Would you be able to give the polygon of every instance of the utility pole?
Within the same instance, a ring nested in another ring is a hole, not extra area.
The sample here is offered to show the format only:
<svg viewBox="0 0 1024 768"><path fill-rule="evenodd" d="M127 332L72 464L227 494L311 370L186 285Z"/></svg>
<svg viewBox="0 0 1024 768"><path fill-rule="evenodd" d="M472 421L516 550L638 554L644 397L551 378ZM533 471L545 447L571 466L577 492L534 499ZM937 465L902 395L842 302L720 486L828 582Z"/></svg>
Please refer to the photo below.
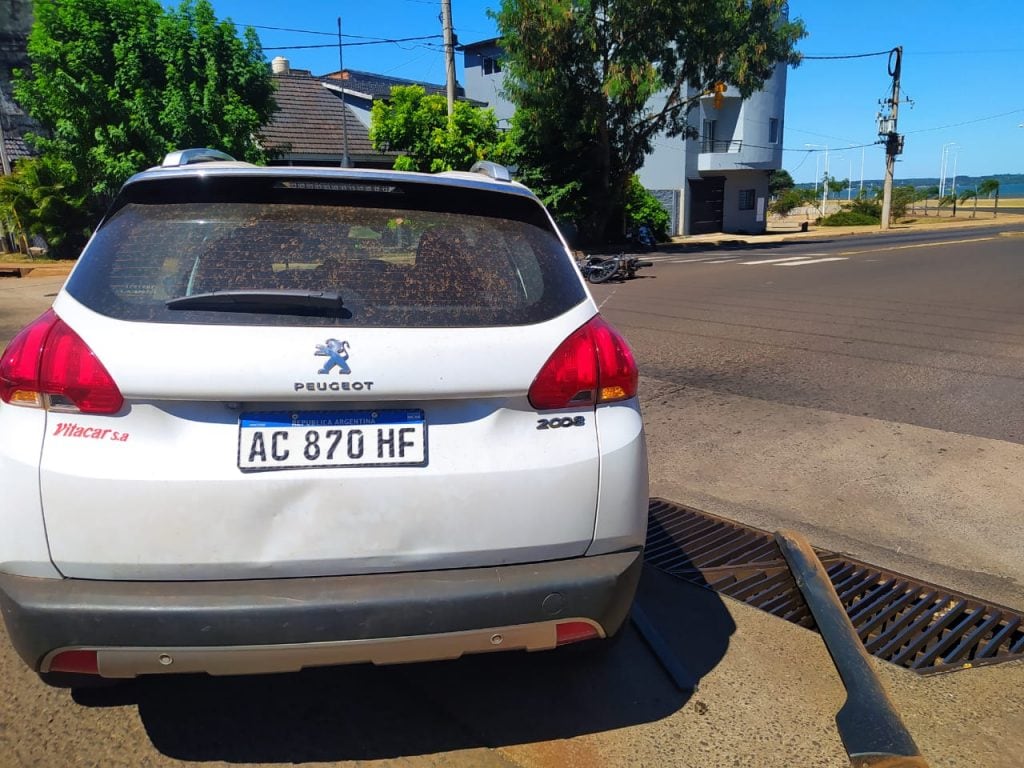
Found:
<svg viewBox="0 0 1024 768"><path fill-rule="evenodd" d="M902 47L898 46L891 51L889 57L889 73L893 80L892 97L882 106L886 111L878 116L878 124L879 136L885 139L886 153L886 167L883 191L883 198L881 218L881 230L889 230L892 201L892 189L896 156L903 152L903 137L897 133L897 123L900 94L900 83L902 52Z"/></svg>
<svg viewBox="0 0 1024 768"><path fill-rule="evenodd" d="M452 26L451 7L451 0L442 0L442 18L446 64L447 101L449 124L452 122L454 113L455 87L455 61L454 50L455 44Z"/></svg>
<svg viewBox="0 0 1024 768"><path fill-rule="evenodd" d="M340 15L337 19L338 37L339 67L339 78L341 78L341 85L340 92L342 108L342 121L343 153L341 167L348 168L352 166L349 154L347 128L348 116L349 118L345 97L345 75L343 61L342 22Z"/></svg>

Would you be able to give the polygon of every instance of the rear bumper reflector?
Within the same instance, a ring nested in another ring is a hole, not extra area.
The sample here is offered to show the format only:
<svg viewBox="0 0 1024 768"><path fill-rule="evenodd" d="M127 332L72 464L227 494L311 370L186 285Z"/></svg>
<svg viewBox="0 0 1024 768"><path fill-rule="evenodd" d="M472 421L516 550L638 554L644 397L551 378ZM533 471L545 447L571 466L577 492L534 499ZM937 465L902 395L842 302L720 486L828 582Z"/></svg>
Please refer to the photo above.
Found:
<svg viewBox="0 0 1024 768"><path fill-rule="evenodd" d="M49 661L48 671L55 672L91 674L99 674L98 663L96 651L88 650L66 650L55 654Z"/></svg>

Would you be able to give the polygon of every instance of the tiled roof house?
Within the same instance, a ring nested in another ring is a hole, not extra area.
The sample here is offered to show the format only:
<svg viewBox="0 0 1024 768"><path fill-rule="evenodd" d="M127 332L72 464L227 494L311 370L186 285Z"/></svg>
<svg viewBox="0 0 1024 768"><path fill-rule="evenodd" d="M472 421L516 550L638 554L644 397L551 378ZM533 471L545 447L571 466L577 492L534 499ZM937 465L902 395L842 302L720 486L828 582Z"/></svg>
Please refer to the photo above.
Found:
<svg viewBox="0 0 1024 768"><path fill-rule="evenodd" d="M372 148L368 134L368 119L364 124L351 104L343 104L339 93L326 87L321 79L304 70L274 71L275 94L278 110L261 132L264 144L272 155L271 164L284 165L296 164L337 166L341 164L346 139L350 161L356 166L391 168L396 155L378 152Z"/></svg>
<svg viewBox="0 0 1024 768"><path fill-rule="evenodd" d="M272 164L340 165L346 138L342 131L343 120L347 136L348 152L351 163L358 167L392 168L397 152L382 153L373 149L369 139L370 115L374 101L390 98L392 86L420 85L430 94L445 94L445 86L347 69L316 77L307 70L292 69L284 57L277 57L272 64L278 110L262 131L265 146L273 152ZM456 98L465 98L459 87Z"/></svg>

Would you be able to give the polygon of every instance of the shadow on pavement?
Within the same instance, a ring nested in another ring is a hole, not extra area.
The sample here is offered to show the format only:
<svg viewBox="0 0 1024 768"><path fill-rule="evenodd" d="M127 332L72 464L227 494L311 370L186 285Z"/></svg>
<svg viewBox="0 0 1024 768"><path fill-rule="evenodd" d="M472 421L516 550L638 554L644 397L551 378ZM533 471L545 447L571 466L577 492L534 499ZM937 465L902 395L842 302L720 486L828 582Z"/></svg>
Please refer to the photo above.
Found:
<svg viewBox="0 0 1024 768"><path fill-rule="evenodd" d="M112 689L73 691L75 702L88 707L135 706L156 750L180 760L276 763L383 759L562 739L659 720L680 710L693 693L677 690L632 624L625 626L621 641L589 648L584 645L534 654L521 652L469 657L457 661L375 668L369 665L303 671L295 674L225 678L197 677L140 679ZM681 664L700 679L722 660L735 627L719 595L647 568L642 579L638 600Z"/></svg>

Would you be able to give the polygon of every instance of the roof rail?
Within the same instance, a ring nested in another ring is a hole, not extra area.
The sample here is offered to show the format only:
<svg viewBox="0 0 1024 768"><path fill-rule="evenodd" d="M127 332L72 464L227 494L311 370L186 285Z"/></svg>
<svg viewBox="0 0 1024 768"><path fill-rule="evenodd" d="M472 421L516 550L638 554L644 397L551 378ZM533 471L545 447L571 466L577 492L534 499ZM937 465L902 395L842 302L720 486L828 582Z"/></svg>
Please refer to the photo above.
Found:
<svg viewBox="0 0 1024 768"><path fill-rule="evenodd" d="M209 148L192 148L173 151L167 154L161 163L161 167L177 167L206 162L234 162L235 158L220 151Z"/></svg>
<svg viewBox="0 0 1024 768"><path fill-rule="evenodd" d="M505 166L489 161L482 160L477 162L471 167L470 172L483 174L497 181L511 182L512 178L510 170Z"/></svg>

